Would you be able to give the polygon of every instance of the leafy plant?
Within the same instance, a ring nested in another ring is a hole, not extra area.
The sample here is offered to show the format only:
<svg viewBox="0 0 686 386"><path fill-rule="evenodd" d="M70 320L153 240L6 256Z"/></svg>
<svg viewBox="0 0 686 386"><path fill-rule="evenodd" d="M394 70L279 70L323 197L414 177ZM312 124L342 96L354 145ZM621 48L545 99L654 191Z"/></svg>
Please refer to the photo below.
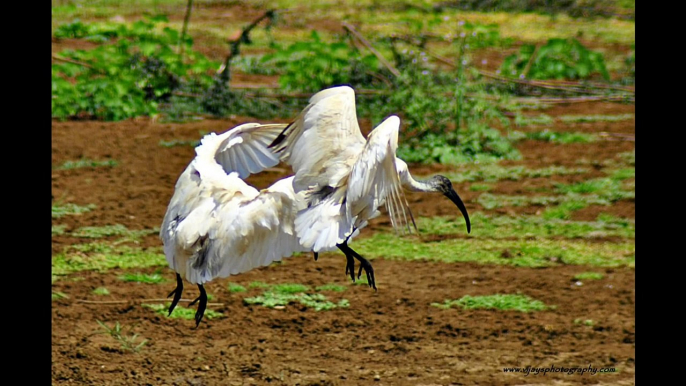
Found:
<svg viewBox="0 0 686 386"><path fill-rule="evenodd" d="M191 48L192 41L189 37L184 41L185 53L183 58L177 53L175 48L179 42L179 32L165 26L160 33L156 32L157 25L168 22L166 16L156 16L134 22L130 27L123 24L112 27L96 24L85 26L79 22L59 27L56 31L57 36L71 36L79 38L96 33L107 41L109 37L117 37L116 42L101 45L91 50L64 50L58 54L63 59L52 64L52 116L58 118L93 117L106 120L117 120L138 116L149 116L158 114L159 104L169 101L171 95L185 83L210 83L212 78L206 73L218 66Z"/></svg>
<svg viewBox="0 0 686 386"><path fill-rule="evenodd" d="M518 77L524 77L530 79L586 79L598 73L605 81L610 79L602 54L587 49L577 39L571 38L567 39L555 38L550 40L545 44L537 49L535 45L527 44L521 46L519 53L506 57L500 69L501 73L507 76Z"/></svg>

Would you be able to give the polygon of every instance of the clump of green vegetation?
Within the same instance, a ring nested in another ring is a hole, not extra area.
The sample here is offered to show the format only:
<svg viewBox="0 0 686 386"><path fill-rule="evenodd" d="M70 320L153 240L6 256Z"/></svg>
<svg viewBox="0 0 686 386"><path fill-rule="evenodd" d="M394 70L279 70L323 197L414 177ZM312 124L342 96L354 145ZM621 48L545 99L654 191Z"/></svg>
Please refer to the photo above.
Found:
<svg viewBox="0 0 686 386"><path fill-rule="evenodd" d="M167 281L161 274L157 273L150 274L138 273L125 273L118 278L121 280L127 282L131 282L151 284L157 284L162 283Z"/></svg>
<svg viewBox="0 0 686 386"><path fill-rule="evenodd" d="M189 320L194 320L195 316L196 310L191 308L187 308L180 305L177 305L171 314L172 315L168 315L168 310L171 303L161 304L147 304L143 303L142 306L153 310L157 313L165 316L171 318L179 318ZM204 318L211 319L222 317L224 316L222 313L209 309L205 309Z"/></svg>
<svg viewBox="0 0 686 386"><path fill-rule="evenodd" d="M229 292L235 293L236 292L246 292L247 290L245 287L239 284L230 282L228 285L228 288Z"/></svg>
<svg viewBox="0 0 686 386"><path fill-rule="evenodd" d="M342 292L348 289L344 286L339 285L331 283L330 284L326 284L321 286L316 287L317 292L318 291L325 291Z"/></svg>
<svg viewBox="0 0 686 386"><path fill-rule="evenodd" d="M103 331L99 332L101 333L109 335L113 338L120 343L122 349L126 351L133 352L139 352L147 342L147 338L139 342L135 342L138 338L138 334L124 335L122 327L118 321L116 321L114 327L110 327L106 324L98 320L95 321L101 326Z"/></svg>
<svg viewBox="0 0 686 386"><path fill-rule="evenodd" d="M60 218L66 215L76 215L88 212L96 208L95 204L89 204L85 206L82 206L75 204L68 203L63 205L52 205L52 218Z"/></svg>
<svg viewBox="0 0 686 386"><path fill-rule="evenodd" d="M243 300L247 304L258 304L268 308L274 308L278 306L285 306L291 303L298 303L303 305L316 311L323 311L338 308L344 308L349 306L349 302L347 299L343 299L336 303L331 302L323 294L307 294L303 293L295 294L270 292L266 292L259 296L246 298Z"/></svg>
<svg viewBox="0 0 686 386"><path fill-rule="evenodd" d="M191 49L192 39L186 36L183 42L185 52L183 57L175 50L181 39L177 31L165 26L158 32L158 26L168 22L165 16L160 15L137 21L131 25L98 23L84 24L79 21L56 28L55 37L69 36L94 40L103 43L90 50L65 50L58 53L63 59L52 64L52 116L61 119L83 116L109 120L119 120L137 116L150 116L158 114L158 105L169 101L174 92L182 90L182 83L197 87L208 86L212 81L211 71L219 66Z"/></svg>
<svg viewBox="0 0 686 386"><path fill-rule="evenodd" d="M283 307L292 303L298 303L309 308L319 311L330 310L335 308L348 307L349 303L347 299L343 299L336 303L330 301L322 294L308 294L309 287L299 284L278 284L269 287L263 294L255 297L244 298L245 304L258 304L268 308Z"/></svg>
<svg viewBox="0 0 686 386"><path fill-rule="evenodd" d="M430 305L440 308L447 309L453 307L460 307L464 309L492 309L504 311L514 310L522 312L541 311L549 309L554 307L547 305L540 301L525 295L499 294L494 295L480 296L474 296L466 295L459 299L455 300L446 299L443 303L433 303Z"/></svg>
<svg viewBox="0 0 686 386"><path fill-rule="evenodd" d="M103 296L110 295L110 291L105 287L98 287L93 290L92 293L96 295Z"/></svg>
<svg viewBox="0 0 686 386"><path fill-rule="evenodd" d="M103 243L91 243L87 244L78 244L67 247L63 252L52 257L52 273L55 275L64 275L85 270L89 270L104 271L115 268L128 269L137 269L160 266L166 266L167 264L164 254L160 253L160 248L155 248L145 249L123 245L114 246Z"/></svg>
<svg viewBox="0 0 686 386"><path fill-rule="evenodd" d="M61 165L55 168L57 170L68 170L82 168L110 167L114 167L118 165L118 162L115 160L104 160L100 161L84 158L74 161L66 161Z"/></svg>
<svg viewBox="0 0 686 386"><path fill-rule="evenodd" d="M264 282L259 281L255 281L248 284L248 288L252 289L253 288L269 288L270 286L269 284Z"/></svg>
<svg viewBox="0 0 686 386"><path fill-rule="evenodd" d="M574 276L575 281L576 280L600 280L604 278L604 274L597 272L583 272Z"/></svg>
<svg viewBox="0 0 686 386"><path fill-rule="evenodd" d="M602 53L592 51L583 46L577 39L571 38L567 39L559 38L549 39L545 45L538 47L532 44L521 45L519 53L506 57L500 69L503 75L533 79L568 79L573 80L590 78L593 74L598 74L606 80L610 79Z"/></svg>

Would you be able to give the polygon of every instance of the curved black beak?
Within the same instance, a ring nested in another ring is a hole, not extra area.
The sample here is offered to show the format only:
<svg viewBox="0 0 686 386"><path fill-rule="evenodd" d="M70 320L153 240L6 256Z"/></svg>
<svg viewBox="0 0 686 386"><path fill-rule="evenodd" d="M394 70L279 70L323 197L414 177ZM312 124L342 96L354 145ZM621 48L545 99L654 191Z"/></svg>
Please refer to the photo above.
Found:
<svg viewBox="0 0 686 386"><path fill-rule="evenodd" d="M471 226L469 216L466 208L463 202L459 196L454 190L455 189L451 189L447 192L443 194L448 198L458 207L465 219L468 233L471 231Z"/></svg>

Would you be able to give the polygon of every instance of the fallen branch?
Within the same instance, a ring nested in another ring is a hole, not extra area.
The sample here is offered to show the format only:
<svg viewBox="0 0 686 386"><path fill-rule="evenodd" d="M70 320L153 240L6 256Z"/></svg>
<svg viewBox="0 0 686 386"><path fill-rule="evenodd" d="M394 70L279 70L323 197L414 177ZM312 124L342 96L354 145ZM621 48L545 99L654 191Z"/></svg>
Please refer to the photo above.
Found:
<svg viewBox="0 0 686 386"><path fill-rule="evenodd" d="M82 62L66 58L61 57L54 54L52 54L52 59L68 63L79 65L90 69L94 69L95 68L91 65L87 63Z"/></svg>
<svg viewBox="0 0 686 386"><path fill-rule="evenodd" d="M243 43L250 44L251 42L249 36L250 31L258 25L263 19L269 19L272 24L276 16L276 10L273 9L268 10L262 15L256 19L242 30L241 34L230 42L231 48L224 62L217 72L225 82L228 82L230 78L230 61L240 53L240 44Z"/></svg>
<svg viewBox="0 0 686 386"><path fill-rule="evenodd" d="M193 0L188 0L186 12L184 19L181 36L180 35L179 46L179 56L181 60L183 59L184 49L184 44L183 44L187 30L188 25L191 14L191 12Z"/></svg>
<svg viewBox="0 0 686 386"><path fill-rule="evenodd" d="M398 76L400 75L400 72L389 62L375 49L371 45L354 27L346 22L342 22L343 27L354 36L357 38L360 43L361 43L375 55L379 60L393 75Z"/></svg>

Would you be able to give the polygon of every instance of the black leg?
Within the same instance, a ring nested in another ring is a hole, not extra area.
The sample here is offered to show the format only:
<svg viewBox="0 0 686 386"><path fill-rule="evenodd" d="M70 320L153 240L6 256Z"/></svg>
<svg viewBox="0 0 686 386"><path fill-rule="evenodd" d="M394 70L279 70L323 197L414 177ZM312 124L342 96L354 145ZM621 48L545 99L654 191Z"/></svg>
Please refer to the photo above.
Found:
<svg viewBox="0 0 686 386"><path fill-rule="evenodd" d="M314 256L314 260L317 261L318 259L319 253L317 252L313 252Z"/></svg>
<svg viewBox="0 0 686 386"><path fill-rule="evenodd" d="M199 301L197 310L195 315L196 327L197 328L204 315L207 305L207 297L206 292L202 284L197 284L200 291L200 296L188 305L193 305Z"/></svg>
<svg viewBox="0 0 686 386"><path fill-rule="evenodd" d="M172 312L178 303L181 297L183 289L183 281L180 275L177 272L176 277L177 283L177 287L167 296L169 297L173 295L174 295L174 297L170 306L169 311L170 316Z"/></svg>
<svg viewBox="0 0 686 386"><path fill-rule="evenodd" d="M347 245L347 241L336 246L345 254L348 261L346 268L346 274L350 266L351 272L350 270L351 277L354 276L354 262L351 257L355 258L360 262L360 266L358 274L358 279L360 278L363 268L366 274L369 286L377 290L375 283L375 277L373 268L370 262L366 259L360 255Z"/></svg>

